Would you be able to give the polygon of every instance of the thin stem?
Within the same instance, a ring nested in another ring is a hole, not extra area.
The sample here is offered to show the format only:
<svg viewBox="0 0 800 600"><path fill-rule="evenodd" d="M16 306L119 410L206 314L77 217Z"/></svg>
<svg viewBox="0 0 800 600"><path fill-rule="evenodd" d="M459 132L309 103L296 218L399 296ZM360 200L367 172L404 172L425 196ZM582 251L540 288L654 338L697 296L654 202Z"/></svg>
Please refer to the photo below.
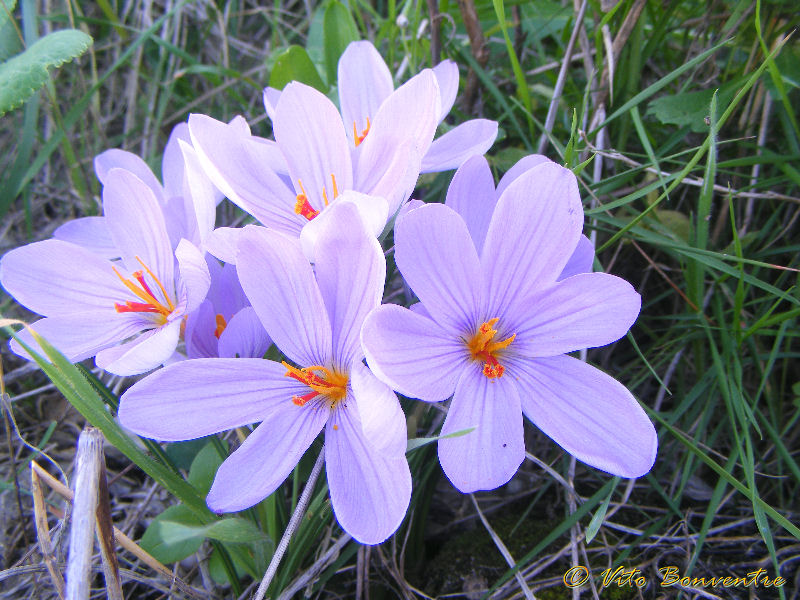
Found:
<svg viewBox="0 0 800 600"><path fill-rule="evenodd" d="M252 600L263 600L268 587L277 571L279 565L288 547L289 543L305 512L324 462L324 445L319 454L294 511L272 558L265 574Z"/></svg>

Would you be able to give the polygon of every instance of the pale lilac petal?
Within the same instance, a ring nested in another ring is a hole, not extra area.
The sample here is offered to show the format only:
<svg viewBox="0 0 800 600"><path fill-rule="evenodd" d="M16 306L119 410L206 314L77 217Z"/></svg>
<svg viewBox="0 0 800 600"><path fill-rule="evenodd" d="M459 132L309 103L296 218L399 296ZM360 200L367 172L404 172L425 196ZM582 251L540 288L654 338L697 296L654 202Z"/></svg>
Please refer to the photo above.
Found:
<svg viewBox="0 0 800 600"><path fill-rule="evenodd" d="M422 160L421 169L423 173L437 172L457 168L469 158L476 155L483 155L493 144L497 136L498 126L497 122L484 119L474 119L461 124L434 140Z"/></svg>
<svg viewBox="0 0 800 600"><path fill-rule="evenodd" d="M110 149L98 155L94 160L95 171L98 179L103 185L107 185L108 175L112 169L119 168L129 171L135 175L150 188L157 199L163 200L163 189L161 184L155 176L149 166L140 157L133 153L118 149Z"/></svg>
<svg viewBox="0 0 800 600"><path fill-rule="evenodd" d="M449 112L455 101L457 94L459 82L459 72L457 64L453 61L448 59L441 62L432 69L437 79L441 100L440 113L438 116L439 123L443 120Z"/></svg>
<svg viewBox="0 0 800 600"><path fill-rule="evenodd" d="M242 287L270 337L289 358L300 366L325 365L330 362L332 350L332 338L330 321L310 265L304 257L298 241L273 230L249 226L241 232L238 249L237 268Z"/></svg>
<svg viewBox="0 0 800 600"><path fill-rule="evenodd" d="M115 302L125 300L129 294L113 271L111 262L82 247L58 240L51 239L22 246L7 253L0 262L0 281L5 289L22 305L44 316L60 315L87 311L93 309L113 309Z"/></svg>
<svg viewBox="0 0 800 600"><path fill-rule="evenodd" d="M241 115L235 115L228 123L232 130L242 136L251 136L251 131L246 119ZM190 130L190 136L191 134L191 128Z"/></svg>
<svg viewBox="0 0 800 600"><path fill-rule="evenodd" d="M91 251L103 258L111 259L119 257L119 252L114 245L103 216L92 216L69 220L53 232L53 238L78 245Z"/></svg>
<svg viewBox="0 0 800 600"><path fill-rule="evenodd" d="M217 270L212 273L212 286L209 291L208 298L212 300L213 304L218 312L224 315L226 319L232 316L242 308L250 305L242 289L236 268L234 264L227 263ZM218 262L214 260L215 268L220 266Z"/></svg>
<svg viewBox="0 0 800 600"><path fill-rule="evenodd" d="M205 241L205 248L208 253L220 260L226 263L235 264L239 235L242 230L241 228L223 227L218 227L209 233Z"/></svg>
<svg viewBox="0 0 800 600"><path fill-rule="evenodd" d="M571 171L549 161L527 171L515 180L499 198L484 244L481 260L489 305L489 314L494 318L513 311L512 306L543 287L554 283L577 245L583 223L583 212L575 176Z"/></svg>
<svg viewBox="0 0 800 600"><path fill-rule="evenodd" d="M371 123L370 131L359 149L385 137L399 143L409 138L413 140L420 155L424 156L432 142L438 122L440 107L439 89L434 73L429 69L425 69L401 86L383 102Z"/></svg>
<svg viewBox="0 0 800 600"><path fill-rule="evenodd" d="M380 197L372 196L352 191L348 191L341 194L334 204L324 210L304 227L300 235L300 239L303 250L309 261L314 262L318 254L317 246L319 238L323 231L329 228L328 224L336 206L343 206L347 205L353 208L360 220L362 225L372 237L377 237L384 229L388 216L388 208L386 200Z"/></svg>
<svg viewBox="0 0 800 600"><path fill-rule="evenodd" d="M428 401L443 401L452 394L461 372L468 364L469 355L464 343L442 328L432 320L396 305L383 305L367 315L362 328L362 345L370 368L377 377L405 396Z"/></svg>
<svg viewBox="0 0 800 600"><path fill-rule="evenodd" d="M479 319L481 304L481 267L476 250L464 220L453 210L440 204L429 204L408 213L395 227L395 256L397 265L406 281L437 322L458 334L471 335Z"/></svg>
<svg viewBox="0 0 800 600"><path fill-rule="evenodd" d="M407 214L411 211L421 207L425 205L423 201L416 199L411 199L400 207L395 218L398 223L406 214Z"/></svg>
<svg viewBox="0 0 800 600"><path fill-rule="evenodd" d="M232 358L236 357L249 358L262 358L272 343L256 313L252 307L244 307L231 318L219 338L218 349L219 357Z"/></svg>
<svg viewBox="0 0 800 600"><path fill-rule="evenodd" d="M350 382L365 438L378 451L384 450L394 457L404 454L407 444L407 430L405 416L396 395L390 387L376 378L368 368L359 360L352 364L350 371Z"/></svg>
<svg viewBox="0 0 800 600"><path fill-rule="evenodd" d="M183 194L186 205L186 213L190 218L191 228L197 237L187 238L194 243L202 243L214 228L216 217L216 208L220 195L217 189L206 176L196 152L190 145L180 141L180 147L185 167L187 193Z"/></svg>
<svg viewBox="0 0 800 600"><path fill-rule="evenodd" d="M440 439L438 443L438 455L443 470L454 486L464 493L494 489L508 482L525 458L524 438L521 405L516 382L507 376L491 379L484 376L479 364L474 363L463 375L459 381L440 435L447 435L475 427L474 431L462 436Z"/></svg>
<svg viewBox="0 0 800 600"><path fill-rule="evenodd" d="M629 391L621 384L603 372L577 359L567 356L558 356L527 361L515 361L515 365L529 385L530 392L522 395L522 408L528 418L538 427L569 453L585 463L615 475L631 478L639 477L649 471L655 459L658 441L653 425Z"/></svg>
<svg viewBox="0 0 800 600"><path fill-rule="evenodd" d="M271 147L254 140L240 125L223 123L204 115L193 114L188 118L193 147L208 178L233 202L264 224L289 233L297 234L305 220L294 213L295 192L287 187L273 167L275 155Z"/></svg>
<svg viewBox="0 0 800 600"><path fill-rule="evenodd" d="M187 122L181 122L174 126L164 149L162 161L162 176L164 193L167 198L183 195L184 179L184 159L180 145L180 141L191 146L191 141Z"/></svg>
<svg viewBox="0 0 800 600"><path fill-rule="evenodd" d="M184 335L186 353L189 359L218 357L218 340L215 335L216 327L216 312L210 300L204 300L197 309L190 313L187 317Z"/></svg>
<svg viewBox="0 0 800 600"><path fill-rule="evenodd" d="M586 273L576 275L532 295L524 302L524 312L515 316L509 325L517 336L509 349L528 357L553 356L585 348L604 346L622 337L636 320L641 306L641 297L626 280L604 273Z"/></svg>
<svg viewBox="0 0 800 600"><path fill-rule="evenodd" d="M132 341L124 344L103 350L97 353L96 362L97 366L116 375L129 376L141 374L158 367L168 360L174 352L180 336L181 320L176 319L158 328L144 333Z"/></svg>
<svg viewBox="0 0 800 600"><path fill-rule="evenodd" d="M119 250L124 263L131 271L142 270L142 265L139 259L158 277L165 286L171 286L174 279L174 256L161 207L153 193L138 177L127 171L120 169L112 169L108 174L103 191L103 210L108 228L115 245Z"/></svg>
<svg viewBox="0 0 800 600"><path fill-rule="evenodd" d="M217 473L207 499L207 504L211 510L218 513L240 511L253 505L270 495L291 472L322 429L329 415L329 410L314 410L312 406L297 407L288 398L281 404L275 406L263 417L263 421L236 451L222 463ZM245 359L231 359L238 361Z"/></svg>
<svg viewBox="0 0 800 600"><path fill-rule="evenodd" d="M466 161L454 175L447 192L445 205L454 210L464 219L477 251L480 254L496 203L494 180L491 170L487 161L483 156L474 156Z"/></svg>
<svg viewBox="0 0 800 600"><path fill-rule="evenodd" d="M593 245L589 238L582 234L573 253L559 276L558 281L562 280L577 274L586 273L591 273L593 270L594 258L595 254Z"/></svg>
<svg viewBox="0 0 800 600"><path fill-rule="evenodd" d="M79 313L42 319L30 324L32 329L55 347L72 362L79 362L141 331L141 324L134 319L126 318L112 310L95 310L87 313ZM17 334L20 339L40 355L44 353L27 329L23 329ZM13 339L10 344L11 350L22 357L29 358L28 353Z"/></svg>
<svg viewBox="0 0 800 600"><path fill-rule="evenodd" d="M167 441L178 441L198 438L263 420L272 411L284 405L292 406L291 397L303 393L307 388L293 379L285 376L286 369L279 363L257 359L228 359L206 358L180 362L155 372L138 382L122 395L119 410L119 418L122 425L144 437Z"/></svg>
<svg viewBox="0 0 800 600"><path fill-rule="evenodd" d="M334 365L345 371L350 364L363 358L360 340L360 331L366 314L381 304L386 272L386 263L381 248L373 234L365 230L357 207L350 202L338 201L325 212L330 214L326 227L321 231L316 248L315 274L318 286L329 316L332 330L332 342Z"/></svg>
<svg viewBox="0 0 800 600"><path fill-rule="evenodd" d="M191 243L186 240L181 240L176 248L175 253L178 263L181 284L185 293L185 306L184 311L188 313L193 311L206 297L211 281L207 263L202 253Z"/></svg>
<svg viewBox="0 0 800 600"><path fill-rule="evenodd" d="M185 199L181 196L172 196L161 203L161 209L169 241L172 248L175 248L180 240L185 238L194 240L199 237L194 219L191 215L193 209Z"/></svg>
<svg viewBox="0 0 800 600"><path fill-rule="evenodd" d="M291 82L284 88L277 106L273 127L275 139L288 164L290 176L297 193L301 193L300 181L310 204L317 210L321 210L326 204L324 197L330 202L337 196L337 192L351 189L353 184L353 173L349 146L339 112L327 97L315 89L298 82Z"/></svg>
<svg viewBox="0 0 800 600"><path fill-rule="evenodd" d="M362 145L359 150L355 167L355 188L365 193L385 198L388 204L388 215L393 215L404 201L410 196L414 189L419 175L421 158L414 140L408 139L401 141L391 138L381 138L375 137L373 143Z"/></svg>
<svg viewBox="0 0 800 600"><path fill-rule="evenodd" d="M509 185L521 175L531 169L541 164L554 162L543 155L534 154L525 156L516 162L503 176L500 180L497 187L496 194L498 199Z"/></svg>
<svg viewBox="0 0 800 600"><path fill-rule="evenodd" d="M263 101L267 115L271 121L274 121L276 112L276 108L282 91L271 87L266 87L263 91Z"/></svg>
<svg viewBox="0 0 800 600"><path fill-rule="evenodd" d="M336 518L342 528L360 542L366 544L377 544L382 542L398 528L404 517L410 500L411 488L411 476L404 453L396 454L375 450L365 436L357 415L351 407L337 409L326 427L325 457L327 478L331 496L331 501Z"/></svg>
<svg viewBox="0 0 800 600"><path fill-rule="evenodd" d="M367 129L382 103L395 90L391 74L383 59L370 41L355 41L350 43L340 57L338 65L338 89L342 119L350 142L354 144L353 130L357 128L358 134Z"/></svg>

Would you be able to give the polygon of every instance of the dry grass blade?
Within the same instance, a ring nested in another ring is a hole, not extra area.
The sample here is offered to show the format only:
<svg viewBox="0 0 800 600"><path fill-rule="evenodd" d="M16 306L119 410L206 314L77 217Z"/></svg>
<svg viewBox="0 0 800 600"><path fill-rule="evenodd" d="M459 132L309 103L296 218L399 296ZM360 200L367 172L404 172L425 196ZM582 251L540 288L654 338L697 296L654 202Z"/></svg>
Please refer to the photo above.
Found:
<svg viewBox="0 0 800 600"><path fill-rule="evenodd" d="M102 456L103 437L101 431L87 426L80 434L76 459L76 476L74 480L75 489L73 502L72 521L69 538L69 555L67 567L67 583L66 594L67 600L84 600L89 598L90 587L90 578L95 522L94 516L97 508L98 486Z"/></svg>
<svg viewBox="0 0 800 600"><path fill-rule="evenodd" d="M33 499L34 520L40 549L53 585L60 599L64 599L65 589L65 583L62 573L57 567L48 525L44 497L41 485L41 478L31 463L31 491Z"/></svg>
<svg viewBox="0 0 800 600"><path fill-rule="evenodd" d="M207 598L207 594L188 585L180 579L174 576L173 572L140 547L130 538L117 528L112 528L115 542L138 559L165 577L171 582L182 592L192 597L202 599ZM33 460L31 466L32 471L36 473L40 481L46 484L52 489L69 501L73 501L73 494L72 490L56 479ZM51 506L50 511L58 515L56 511Z"/></svg>
<svg viewBox="0 0 800 600"><path fill-rule="evenodd" d="M119 570L119 566L116 555L114 540L113 523L111 517L111 508L109 498L105 464L101 457L100 471L98 483L98 500L96 514L97 537L101 553L107 594L110 600L123 600Z"/></svg>

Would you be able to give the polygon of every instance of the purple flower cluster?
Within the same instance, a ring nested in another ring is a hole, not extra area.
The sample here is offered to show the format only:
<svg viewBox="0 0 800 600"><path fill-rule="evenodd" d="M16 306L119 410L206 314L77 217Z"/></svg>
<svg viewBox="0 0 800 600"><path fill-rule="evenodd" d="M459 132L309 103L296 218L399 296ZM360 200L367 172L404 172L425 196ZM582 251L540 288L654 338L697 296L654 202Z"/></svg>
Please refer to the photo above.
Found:
<svg viewBox="0 0 800 600"><path fill-rule="evenodd" d="M567 354L581 349L608 345L626 334L640 312L640 297L625 280L593 270L594 247L582 233L583 209L574 174L540 155L523 158L496 184L484 156L497 135L497 124L486 120L469 121L433 139L456 97L459 70L451 60L421 72L396 89L388 68L370 42L354 42L339 60L339 107L321 93L298 82L263 93L275 140L256 137L241 116L226 124L201 114L176 127L165 149L161 183L139 157L117 149L98 155L94 167L103 186L103 216L78 219L59 228L53 238L12 250L0 261L0 282L20 303L44 317L32 326L74 362L94 356L98 366L120 376L150 373L121 396L120 423L142 436L165 441L188 440L259 423L219 469L206 501L214 512L242 511L276 491L324 428L326 475L338 524L363 544L379 544L397 529L405 516L411 493L405 417L396 394L432 403L451 399L438 444L439 463L454 486L464 492L493 489L508 482L525 458L522 414L567 451L588 465L619 476L638 477L651 469L658 441L652 424L628 390L609 375ZM387 264L380 242L392 229L396 267L419 301L409 307L383 303ZM457 169L443 205L409 200L420 173ZM216 206L224 196L251 215L258 224L215 228Z"/></svg>

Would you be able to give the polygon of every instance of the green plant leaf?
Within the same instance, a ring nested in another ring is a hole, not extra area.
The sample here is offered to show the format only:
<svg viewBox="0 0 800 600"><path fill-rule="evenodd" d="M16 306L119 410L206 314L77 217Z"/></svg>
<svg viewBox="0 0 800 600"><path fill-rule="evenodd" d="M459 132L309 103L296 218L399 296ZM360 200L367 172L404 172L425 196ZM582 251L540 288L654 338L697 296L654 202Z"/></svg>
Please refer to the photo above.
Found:
<svg viewBox="0 0 800 600"><path fill-rule="evenodd" d="M313 87L322 92L326 93L326 87L313 63L304 48L292 44L277 57L270 75L269 86L281 90L290 82L295 80Z"/></svg>
<svg viewBox="0 0 800 600"><path fill-rule="evenodd" d="M222 459L212 442L209 442L199 451L192 462L187 479L198 491L201 495L206 496L210 490L212 482L219 467L222 463Z"/></svg>
<svg viewBox="0 0 800 600"><path fill-rule="evenodd" d="M17 4L16 0L0 0L0 28L2 28L5 24L9 22L9 17L13 17L13 13L15 9Z"/></svg>
<svg viewBox="0 0 800 600"><path fill-rule="evenodd" d="M154 519L140 540L140 546L162 563L168 564L182 560L198 551L203 542L204 536L197 533L197 529L203 529L200 521L189 508L184 505L180 504L169 507Z"/></svg>
<svg viewBox="0 0 800 600"><path fill-rule="evenodd" d="M92 38L79 30L66 29L52 33L40 39L23 52L0 65L0 115L20 105L46 83L49 78L49 70L79 56L88 49L92 42Z"/></svg>
<svg viewBox="0 0 800 600"><path fill-rule="evenodd" d="M332 0L325 9L323 20L323 37L325 61L328 82L332 85L337 79L339 58L350 42L360 39L357 26L348 8L337 0Z"/></svg>
<svg viewBox="0 0 800 600"><path fill-rule="evenodd" d="M437 441L441 439L459 437L465 435L474 431L475 427L471 427L441 436L414 438L408 440L406 454L418 448Z"/></svg>

